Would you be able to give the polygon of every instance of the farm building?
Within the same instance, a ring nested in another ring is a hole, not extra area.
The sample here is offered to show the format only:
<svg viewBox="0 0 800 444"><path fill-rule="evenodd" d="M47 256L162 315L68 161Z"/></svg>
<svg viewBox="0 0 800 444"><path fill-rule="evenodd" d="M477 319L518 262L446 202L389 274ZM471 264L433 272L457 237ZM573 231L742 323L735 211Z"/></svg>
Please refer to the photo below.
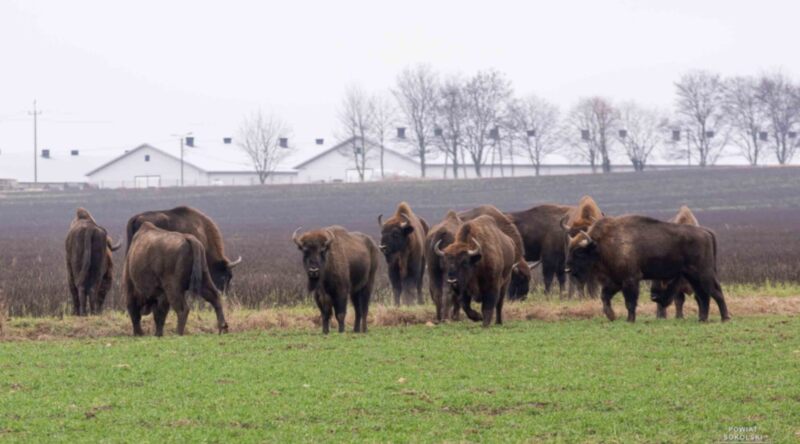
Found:
<svg viewBox="0 0 800 444"><path fill-rule="evenodd" d="M90 186L100 188L138 188L186 186L229 186L256 185L261 183L250 158L230 137L211 140L186 137L182 154L178 142L163 145L143 144L123 152L102 150L84 153L77 150L43 150L37 158L38 170L37 184L33 184L33 157L27 153L0 154L0 179L16 180L18 187L56 188L63 189ZM326 144L324 139L317 139L300 146L294 146L287 140L286 154L267 178L266 184L353 182L383 180L394 180L421 176L420 161L409 154L414 151L409 139L397 136L382 145L371 141L361 144L359 138L350 138L341 142ZM525 157L517 155L502 160L490 158L488 163L482 166L482 177L532 176L536 174L535 169ZM451 159L445 159L440 153L430 153L426 163L426 179L455 178ZM578 174L592 173L588 165L563 163L563 157L550 158L540 169L541 175ZM462 160L456 177L463 178L478 178L473 164ZM362 149L366 150L363 168L356 168L356 154ZM650 170L684 168L677 165L648 165ZM633 171L629 163L612 166L615 172Z"/></svg>

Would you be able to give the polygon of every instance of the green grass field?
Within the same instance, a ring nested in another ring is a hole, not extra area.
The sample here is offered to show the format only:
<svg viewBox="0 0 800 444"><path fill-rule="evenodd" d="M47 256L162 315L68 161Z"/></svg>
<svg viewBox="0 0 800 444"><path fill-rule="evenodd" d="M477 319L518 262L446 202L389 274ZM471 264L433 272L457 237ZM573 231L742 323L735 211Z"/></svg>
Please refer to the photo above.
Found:
<svg viewBox="0 0 800 444"><path fill-rule="evenodd" d="M736 318L730 323L645 319L633 325L599 319L550 322L518 321L485 330L471 323L401 327L372 327L368 335L332 334L328 337L306 329L255 331L227 335L195 334L186 337L144 338L116 337L87 340L21 341L0 343L0 440L36 442L199 442L394 441L721 442L733 427L753 427L773 443L800 441L800 318L774 315Z"/></svg>

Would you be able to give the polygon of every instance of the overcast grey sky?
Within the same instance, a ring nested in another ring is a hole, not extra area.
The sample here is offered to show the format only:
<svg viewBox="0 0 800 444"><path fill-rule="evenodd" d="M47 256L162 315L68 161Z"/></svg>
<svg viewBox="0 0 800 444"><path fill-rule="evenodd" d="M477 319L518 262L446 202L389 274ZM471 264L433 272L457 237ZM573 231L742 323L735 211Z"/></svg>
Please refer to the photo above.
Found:
<svg viewBox="0 0 800 444"><path fill-rule="evenodd" d="M243 116L254 109L274 110L292 125L295 138L310 142L316 137L331 137L335 132L335 109L346 86L355 82L370 90L386 90L403 67L423 61L442 73L469 72L493 67L508 74L518 94L536 93L566 108L581 96L599 94L618 100L634 99L647 104L672 107L674 82L682 72L696 67L726 74L753 74L778 67L792 76L800 73L796 47L800 3L787 1L484 1L323 1L221 2L173 1L0 1L0 148L5 152L31 150L31 122L26 113L35 97L43 110L40 132L40 147L89 150L126 148L142 142L170 143L170 133L193 130L198 137L219 137L235 133Z"/></svg>

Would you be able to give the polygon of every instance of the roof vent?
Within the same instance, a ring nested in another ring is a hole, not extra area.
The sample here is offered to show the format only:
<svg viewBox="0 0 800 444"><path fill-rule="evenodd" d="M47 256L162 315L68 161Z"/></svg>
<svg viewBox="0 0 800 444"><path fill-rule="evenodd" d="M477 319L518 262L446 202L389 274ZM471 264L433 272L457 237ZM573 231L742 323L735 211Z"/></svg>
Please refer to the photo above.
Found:
<svg viewBox="0 0 800 444"><path fill-rule="evenodd" d="M232 142L232 138L230 137L224 137L223 139L223 143L227 145L231 144Z"/></svg>
<svg viewBox="0 0 800 444"><path fill-rule="evenodd" d="M71 156L78 156L79 154L79 150L71 150L70 153Z"/></svg>
<svg viewBox="0 0 800 444"><path fill-rule="evenodd" d="M282 148L288 148L288 138L284 137L280 137L282 138L279 138L279 147Z"/></svg>
<svg viewBox="0 0 800 444"><path fill-rule="evenodd" d="M404 127L398 127L397 130L397 138L400 139L405 139L406 137L406 128Z"/></svg>
<svg viewBox="0 0 800 444"><path fill-rule="evenodd" d="M42 149L41 152L41 157L46 159L50 158L50 150L48 149Z"/></svg>
<svg viewBox="0 0 800 444"><path fill-rule="evenodd" d="M192 136L188 136L186 137L185 138L185 143L187 147L194 147L194 137Z"/></svg>
<svg viewBox="0 0 800 444"><path fill-rule="evenodd" d="M318 138L316 139L315 140L315 144L318 145L324 145L324 139L322 138Z"/></svg>

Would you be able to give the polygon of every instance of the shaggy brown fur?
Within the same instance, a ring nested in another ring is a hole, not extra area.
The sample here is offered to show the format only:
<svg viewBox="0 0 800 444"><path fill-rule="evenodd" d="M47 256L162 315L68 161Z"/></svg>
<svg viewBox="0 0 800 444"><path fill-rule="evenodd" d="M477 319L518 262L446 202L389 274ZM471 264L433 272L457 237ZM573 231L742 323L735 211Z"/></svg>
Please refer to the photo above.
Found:
<svg viewBox="0 0 800 444"><path fill-rule="evenodd" d="M558 279L559 291L563 292L566 281L566 275L564 271L566 254L566 231L562 228L561 221L577 207L564 206L551 204L544 204L524 211L507 213L507 215L517 228L524 242L525 260L530 261L540 261L542 270L544 287L546 293L550 292L554 277Z"/></svg>
<svg viewBox="0 0 800 444"><path fill-rule="evenodd" d="M465 221L471 220L479 216L484 215L492 217L500 230L514 241L517 257L517 262L512 271L511 281L508 295L511 300L518 300L525 299L530 289L531 271L538 263L529 265L526 261L525 256L525 245L518 229L508 216L492 205L484 205L459 213L459 217Z"/></svg>
<svg viewBox="0 0 800 444"><path fill-rule="evenodd" d="M127 224L127 241L129 250L134 235L144 222L148 221L157 227L167 230L194 235L203 245L206 252L206 260L213 280L216 287L223 292L227 290L232 278L232 271L241 261L241 257L235 261L231 261L226 257L222 235L219 228L212 219L198 210L190 207L181 206L168 210L142 212L130 218Z"/></svg>
<svg viewBox="0 0 800 444"><path fill-rule="evenodd" d="M378 215L378 221L381 227L381 237L380 248L384 255L388 266L389 277L393 291L395 304L400 305L401 294L406 294L408 299L412 299L411 292L416 290L416 301L420 304L424 303L422 288L425 265L424 244L428 229L427 223L415 214L406 202L401 202L398 206L394 215L382 223L382 215Z"/></svg>
<svg viewBox="0 0 800 444"><path fill-rule="evenodd" d="M379 250L374 241L367 235L357 232L349 232L341 226L333 226L312 231L299 236L296 229L292 239L303 254L303 264L307 274L309 291L313 291L315 301L320 310L324 335L328 333L331 316L335 312L340 334L344 331L348 296L351 300L356 314L354 332L366 333L369 304L373 290L380 256Z"/></svg>
<svg viewBox="0 0 800 444"><path fill-rule="evenodd" d="M456 233L463 220L451 209L440 223L432 227L427 236L425 244L425 258L427 265L429 289L431 296L436 308L436 320L440 322L446 319L449 312L451 320L459 320L460 306L455 294L451 291L449 287L445 288L445 275L444 260L436 254L435 248L438 244L440 249L444 249L454 241Z"/></svg>
<svg viewBox="0 0 800 444"><path fill-rule="evenodd" d="M517 262L518 252L515 242L500 229L492 217L483 215L461 225L456 234L455 241L444 250L436 253L444 256L449 285L460 295L461 306L472 321L483 321L483 326L488 327L496 310L496 324L502 324L502 309L505 296L511 277L512 269ZM481 303L482 313L475 312L470 305L472 300Z"/></svg>
<svg viewBox="0 0 800 444"><path fill-rule="evenodd" d="M668 223L641 216L631 215L618 217L605 217L594 223L586 233L581 232L570 239L567 267L578 279L582 279L588 274L595 276L602 285L602 297L604 310L611 321L615 317L611 307L611 299L619 290L623 291L628 312L628 321L635 321L640 280L667 280L671 282L670 287L678 285L681 277L690 283L698 299L700 321L707 321L709 308L709 298L713 298L718 306L723 320L729 320L728 311L717 276L716 263L716 237L710 230L700 227ZM673 292L675 288L668 288L668 292Z"/></svg>
<svg viewBox="0 0 800 444"><path fill-rule="evenodd" d="M178 318L177 333L183 336L190 308L185 296L187 291L206 300L214 309L217 317L219 333L226 332L228 328L223 312L219 292L212 282L206 259L206 252L201 242L194 235L164 230L147 221L139 227L130 244L123 272L123 284L134 335L139 336L143 334L141 326L141 316L153 312L156 327L155 336L162 336L165 321L170 307L174 309Z"/></svg>
<svg viewBox="0 0 800 444"><path fill-rule="evenodd" d="M605 216L597 204L591 196L583 196L580 200L577 206L572 209L569 213L565 223L567 229L565 230L568 236L574 236L580 232L586 232L593 223ZM593 297L597 296L598 283L594 277L590 275L581 280L571 279L569 293L571 298L577 288L580 295L584 296L587 295ZM565 256L567 246L565 244Z"/></svg>
<svg viewBox="0 0 800 444"><path fill-rule="evenodd" d="M106 296L112 284L113 274L113 265L112 252L119 248L120 244L112 245L111 239L104 228L98 225L89 212L83 208L78 208L69 229L65 243L68 284L73 299L74 314L78 316L85 316L89 314L100 314Z"/></svg>
<svg viewBox="0 0 800 444"><path fill-rule="evenodd" d="M657 318L666 318L667 314L667 308L674 300L676 311L676 318L683 318L683 307L686 296L693 294L691 286L686 280L681 278L677 285L677 289L674 294L670 294L666 291L669 287L670 282L662 280L654 280L651 284L651 298L657 305ZM669 222L679 224L695 226L700 226L698 221L690 209L685 205L680 208L678 212Z"/></svg>

